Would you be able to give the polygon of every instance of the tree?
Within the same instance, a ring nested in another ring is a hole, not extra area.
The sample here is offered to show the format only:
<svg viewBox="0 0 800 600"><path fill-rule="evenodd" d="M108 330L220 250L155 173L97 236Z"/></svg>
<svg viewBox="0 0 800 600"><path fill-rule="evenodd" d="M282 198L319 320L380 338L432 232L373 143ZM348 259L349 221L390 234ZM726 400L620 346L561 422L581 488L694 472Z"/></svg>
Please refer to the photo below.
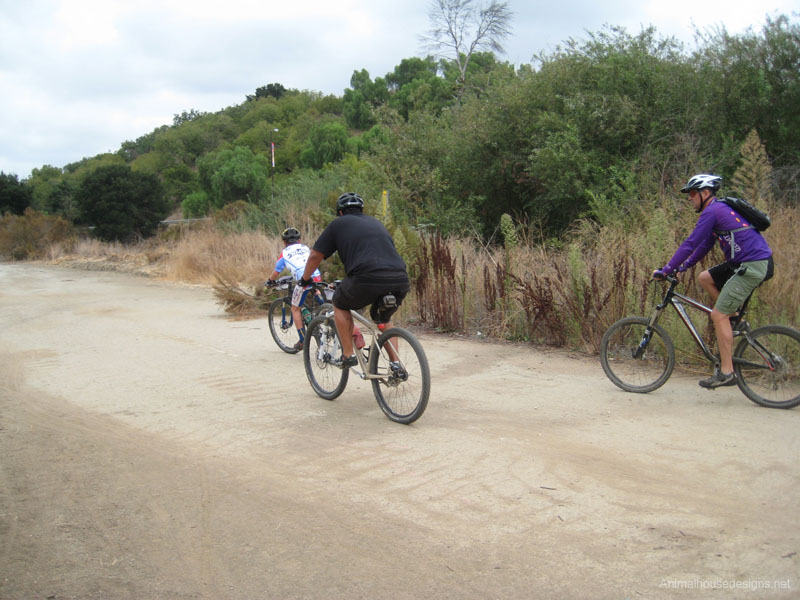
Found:
<svg viewBox="0 0 800 600"><path fill-rule="evenodd" d="M165 189L166 194L173 204L179 203L190 194L199 190L199 179L197 173L182 163L176 166L165 169L162 173L162 179Z"/></svg>
<svg viewBox="0 0 800 600"><path fill-rule="evenodd" d="M246 98L249 102L260 98L272 97L279 100L287 91L283 85L278 83L271 83L266 86L262 86L256 89L255 95L247 95Z"/></svg>
<svg viewBox="0 0 800 600"><path fill-rule="evenodd" d="M372 81L367 69L353 72L350 83L352 89L346 89L342 102L342 110L349 126L358 129L367 129L375 124L371 110L385 103L389 97L389 91L386 81L379 77Z"/></svg>
<svg viewBox="0 0 800 600"><path fill-rule="evenodd" d="M194 108L189 111L183 111L179 114L175 114L173 118L173 126L178 126L184 123L188 122L193 121L209 113L197 111Z"/></svg>
<svg viewBox="0 0 800 600"><path fill-rule="evenodd" d="M332 121L312 127L309 138L300 156L301 165L319 170L326 164L340 161L343 157L347 148L348 136L347 129L343 123L336 121Z"/></svg>
<svg viewBox="0 0 800 600"><path fill-rule="evenodd" d="M198 161L199 184L208 196L211 208L218 209L236 200L244 200L256 205L267 196L270 167L266 155L255 155L248 147L238 146L232 149L227 149L206 156Z"/></svg>
<svg viewBox="0 0 800 600"><path fill-rule="evenodd" d="M160 221L168 215L169 207L157 176L135 172L126 165L113 165L98 168L86 176L78 189L76 195L81 223L95 227L95 236L107 241L129 241L137 237L148 237L154 233Z"/></svg>
<svg viewBox="0 0 800 600"><path fill-rule="evenodd" d="M198 191L192 193L185 197L181 204L183 218L198 218L207 215L211 210L210 202L207 194L203 191Z"/></svg>
<svg viewBox="0 0 800 600"><path fill-rule="evenodd" d="M427 34L420 37L424 45L439 56L451 58L457 66L459 73L458 82L462 90L466 83L470 60L475 52L482 50L504 53L503 40L511 34L510 21L513 15L506 2L491 0L490 4L479 7L473 5L473 0L432 0L428 14L431 27Z"/></svg>
<svg viewBox="0 0 800 600"><path fill-rule="evenodd" d="M19 215L23 214L24 210L31 204L32 198L32 190L27 187L23 182L20 182L16 174L6 174L0 171L0 217L8 212Z"/></svg>

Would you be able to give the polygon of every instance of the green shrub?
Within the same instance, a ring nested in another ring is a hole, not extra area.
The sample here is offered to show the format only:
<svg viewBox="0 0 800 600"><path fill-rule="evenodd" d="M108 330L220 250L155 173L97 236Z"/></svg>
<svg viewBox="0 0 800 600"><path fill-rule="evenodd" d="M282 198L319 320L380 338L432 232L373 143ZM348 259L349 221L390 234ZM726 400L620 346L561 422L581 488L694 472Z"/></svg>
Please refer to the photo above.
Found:
<svg viewBox="0 0 800 600"><path fill-rule="evenodd" d="M169 205L166 199L162 185L155 175L139 173L124 165L98 167L84 178L76 194L81 223L94 227L94 234L100 239L106 241L130 241L139 237L145 238L155 233L160 221L165 218L169 211Z"/></svg>

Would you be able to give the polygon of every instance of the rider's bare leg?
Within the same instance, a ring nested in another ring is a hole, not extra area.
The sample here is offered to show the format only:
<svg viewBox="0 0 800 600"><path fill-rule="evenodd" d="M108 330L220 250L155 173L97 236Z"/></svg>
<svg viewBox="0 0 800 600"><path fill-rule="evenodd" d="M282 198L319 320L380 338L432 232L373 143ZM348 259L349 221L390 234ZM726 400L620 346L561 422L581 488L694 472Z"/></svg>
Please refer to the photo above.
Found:
<svg viewBox="0 0 800 600"><path fill-rule="evenodd" d="M709 271L705 269L698 277L698 282L701 286L711 297L710 305L712 306L715 304L720 292L716 287L713 279Z"/></svg>
<svg viewBox="0 0 800 600"><path fill-rule="evenodd" d="M714 308L711 313L711 318L715 329L720 357L720 368L723 373L728 374L733 373L732 353L733 335L729 315L725 314Z"/></svg>
<svg viewBox="0 0 800 600"><path fill-rule="evenodd" d="M342 348L343 356L348 357L354 355L353 344L353 331L354 327L353 318L349 310L345 310L334 306L334 319Z"/></svg>
<svg viewBox="0 0 800 600"><path fill-rule="evenodd" d="M711 298L710 306L713 306L716 302L719 296L720 292L717 288L708 270L704 270L698 277L698 282L704 290L708 293ZM738 311L728 315L731 318L736 317L739 315Z"/></svg>
<svg viewBox="0 0 800 600"><path fill-rule="evenodd" d="M302 342L303 321L300 307L292 305L291 308L291 312L293 317L293 321L298 330L299 337Z"/></svg>

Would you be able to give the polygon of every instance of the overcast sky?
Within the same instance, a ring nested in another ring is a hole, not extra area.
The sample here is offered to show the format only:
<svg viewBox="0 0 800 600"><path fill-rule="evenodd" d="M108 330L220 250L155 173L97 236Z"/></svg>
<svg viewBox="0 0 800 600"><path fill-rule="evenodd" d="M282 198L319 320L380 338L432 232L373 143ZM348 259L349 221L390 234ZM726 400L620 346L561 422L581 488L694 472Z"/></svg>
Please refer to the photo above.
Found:
<svg viewBox="0 0 800 600"><path fill-rule="evenodd" d="M193 0L0 0L0 171L28 177L32 169L48 164L57 167L105 152L115 152L125 140L133 140L172 120L174 115L191 109L210 113L242 102L259 87L274 82L290 88L342 95L355 70L367 69L372 78L386 75L404 58L425 55L417 37L427 31L430 0ZM767 17L800 12L800 0L651 0L568 0L556 1L508 0L513 13L513 34L506 42L506 54L499 58L516 64L531 63L533 54L551 50L569 38L583 39L606 24L624 26L631 35L652 24L661 36L674 36L692 48L693 24L702 30L723 25L731 33L740 33L750 27L759 32Z"/></svg>

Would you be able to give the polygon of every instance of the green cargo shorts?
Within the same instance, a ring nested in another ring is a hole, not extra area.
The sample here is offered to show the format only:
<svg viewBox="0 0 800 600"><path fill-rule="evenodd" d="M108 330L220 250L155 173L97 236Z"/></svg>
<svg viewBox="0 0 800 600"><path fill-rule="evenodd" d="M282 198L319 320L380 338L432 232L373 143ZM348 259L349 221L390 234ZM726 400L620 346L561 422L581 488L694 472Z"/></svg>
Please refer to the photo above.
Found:
<svg viewBox="0 0 800 600"><path fill-rule="evenodd" d="M729 315L737 312L746 299L764 280L767 274L769 260L762 260L742 263L724 285L714 306L719 312Z"/></svg>

